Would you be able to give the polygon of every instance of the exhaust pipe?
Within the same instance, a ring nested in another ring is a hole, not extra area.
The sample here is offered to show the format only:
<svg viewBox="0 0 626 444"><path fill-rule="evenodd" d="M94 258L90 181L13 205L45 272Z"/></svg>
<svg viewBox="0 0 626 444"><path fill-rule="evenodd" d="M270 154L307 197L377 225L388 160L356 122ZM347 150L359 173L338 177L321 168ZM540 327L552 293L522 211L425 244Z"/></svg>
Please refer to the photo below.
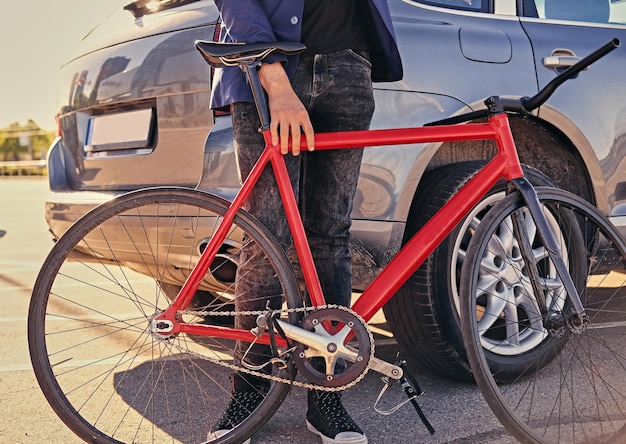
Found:
<svg viewBox="0 0 626 444"><path fill-rule="evenodd" d="M233 242L225 241L220 247L213 261L209 267L210 272L213 278L219 282L225 284L232 284L235 282L239 261L239 256L229 253L230 250L238 248L237 244ZM211 239L204 239L199 244L198 249L200 254L202 254L206 248L210 240Z"/></svg>

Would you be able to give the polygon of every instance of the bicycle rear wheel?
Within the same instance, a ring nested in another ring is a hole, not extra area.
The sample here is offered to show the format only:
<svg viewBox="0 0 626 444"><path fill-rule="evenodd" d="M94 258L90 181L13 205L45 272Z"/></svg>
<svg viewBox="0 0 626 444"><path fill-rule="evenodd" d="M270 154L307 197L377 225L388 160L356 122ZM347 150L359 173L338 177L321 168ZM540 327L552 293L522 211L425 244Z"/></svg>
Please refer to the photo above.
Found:
<svg viewBox="0 0 626 444"><path fill-rule="evenodd" d="M523 443L626 443L626 245L618 232L599 211L577 196L558 189L537 188L543 210L556 237L560 251L579 293L588 317L586 328L578 329L568 321L572 306L549 257L527 207L519 193L513 193L493 208L481 222L470 244L462 275L462 321L465 345L476 381L493 412L511 434ZM517 217L532 246L531 258L536 262L538 293L534 293L526 263L522 258L519 238L513 229L513 217ZM498 357L514 353L519 343L529 344L528 338L534 338L535 348L523 351L524 365L515 372L497 367ZM544 298L552 313L542 314L538 309L537 294Z"/></svg>
<svg viewBox="0 0 626 444"><path fill-rule="evenodd" d="M233 360L234 340L179 334L165 339L151 332L151 319L172 302L163 291L164 282L173 287L182 285L217 226L228 205L223 199L197 191L175 188L158 188L126 194L98 207L76 222L57 242L44 263L34 286L28 319L29 349L36 377L48 401L65 424L87 442L155 443L172 442L196 443L207 441L207 433L218 421L231 399L231 374L239 369ZM243 244L256 243L278 277L283 304L290 308L302 306L298 282L282 249L269 232L252 217L240 210L199 291L217 296L203 299L205 305L194 304L180 317L190 323L214 324L225 329L234 316L227 311L233 307L234 285L240 250ZM213 442L241 442L267 422L287 394L290 385L265 377L260 405L238 427ZM290 363L285 370L265 369L270 375L288 380L295 368ZM290 313L290 322L297 322L296 313Z"/></svg>

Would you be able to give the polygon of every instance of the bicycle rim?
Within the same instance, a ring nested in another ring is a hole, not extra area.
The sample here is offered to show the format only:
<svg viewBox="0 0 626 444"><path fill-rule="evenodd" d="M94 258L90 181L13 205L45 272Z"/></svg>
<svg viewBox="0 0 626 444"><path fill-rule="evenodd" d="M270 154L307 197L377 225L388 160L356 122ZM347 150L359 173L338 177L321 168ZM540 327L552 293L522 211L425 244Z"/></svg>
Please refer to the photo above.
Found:
<svg viewBox="0 0 626 444"><path fill-rule="evenodd" d="M150 332L150 318L169 306L170 301L163 291L163 284L182 285L221 219L227 205L226 201L197 191L172 188L145 190L119 197L93 210L70 228L55 245L45 262L35 284L28 319L29 348L36 377L47 399L57 414L75 433L88 442L166 443L194 443L207 441L207 434L220 418L230 401L234 341L209 337L193 337L182 333L167 339L158 338ZM201 293L217 296L201 304L191 301L196 312L181 315L186 322L228 326L233 316L220 316L220 312L233 308L235 275L241 246L256 243L274 270L280 284L279 294L286 306L292 308L301 306L298 283L283 251L268 231L249 215L240 210L228 236L200 287ZM289 385L264 378L263 400L244 422L212 443L241 442L266 423L285 397ZM262 372L288 379L294 366L279 371L270 365Z"/></svg>
<svg viewBox="0 0 626 444"><path fill-rule="evenodd" d="M538 188L539 198L557 239L560 250L579 293L588 317L586 328L578 330L565 320L572 307L542 243L526 207L518 192L509 196L484 217L472 241L463 270L462 303L464 340L475 379L494 413L512 435L523 443L624 443L626 438L626 246L616 229L593 207L578 197L561 190ZM524 263L512 253L520 244L512 229L512 216L518 214L532 245L532 254L537 263L541 292L552 307L551 323L540 313ZM504 350L512 353L522 335L536 335L538 339L536 349L520 354L520 365L515 372L502 373L499 368L488 368L486 356L491 360Z"/></svg>

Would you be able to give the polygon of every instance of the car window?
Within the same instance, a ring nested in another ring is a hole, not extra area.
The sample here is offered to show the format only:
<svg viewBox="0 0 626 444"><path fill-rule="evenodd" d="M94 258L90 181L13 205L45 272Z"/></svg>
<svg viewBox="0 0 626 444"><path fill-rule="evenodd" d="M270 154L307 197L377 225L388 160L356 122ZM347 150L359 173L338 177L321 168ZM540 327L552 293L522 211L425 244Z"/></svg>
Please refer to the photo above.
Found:
<svg viewBox="0 0 626 444"><path fill-rule="evenodd" d="M437 6L441 6L456 9L462 9L478 11L485 11L488 5L489 0L416 0L422 3Z"/></svg>
<svg viewBox="0 0 626 444"><path fill-rule="evenodd" d="M562 20L577 21L593 23L603 23L626 24L626 0L534 0L539 18Z"/></svg>

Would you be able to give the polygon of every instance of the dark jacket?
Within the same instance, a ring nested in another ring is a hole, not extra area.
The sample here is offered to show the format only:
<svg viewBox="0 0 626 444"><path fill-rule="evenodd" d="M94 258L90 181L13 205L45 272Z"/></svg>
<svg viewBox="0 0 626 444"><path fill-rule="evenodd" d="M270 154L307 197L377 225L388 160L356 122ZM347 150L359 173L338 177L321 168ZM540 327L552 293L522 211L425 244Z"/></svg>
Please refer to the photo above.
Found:
<svg viewBox="0 0 626 444"><path fill-rule="evenodd" d="M304 0L215 0L216 5L220 11L222 20L221 42L245 42L300 41ZM377 38L371 43L372 81L394 81L402 78L402 65L396 43L390 15L386 0L364 0L369 4L373 21L372 25ZM213 82L211 104L212 108L220 108L235 102L252 102L253 98L242 71L235 66L216 70ZM287 74L291 77L295 71L298 56L285 57L279 54L271 54L265 61L269 63L280 61L284 63Z"/></svg>

